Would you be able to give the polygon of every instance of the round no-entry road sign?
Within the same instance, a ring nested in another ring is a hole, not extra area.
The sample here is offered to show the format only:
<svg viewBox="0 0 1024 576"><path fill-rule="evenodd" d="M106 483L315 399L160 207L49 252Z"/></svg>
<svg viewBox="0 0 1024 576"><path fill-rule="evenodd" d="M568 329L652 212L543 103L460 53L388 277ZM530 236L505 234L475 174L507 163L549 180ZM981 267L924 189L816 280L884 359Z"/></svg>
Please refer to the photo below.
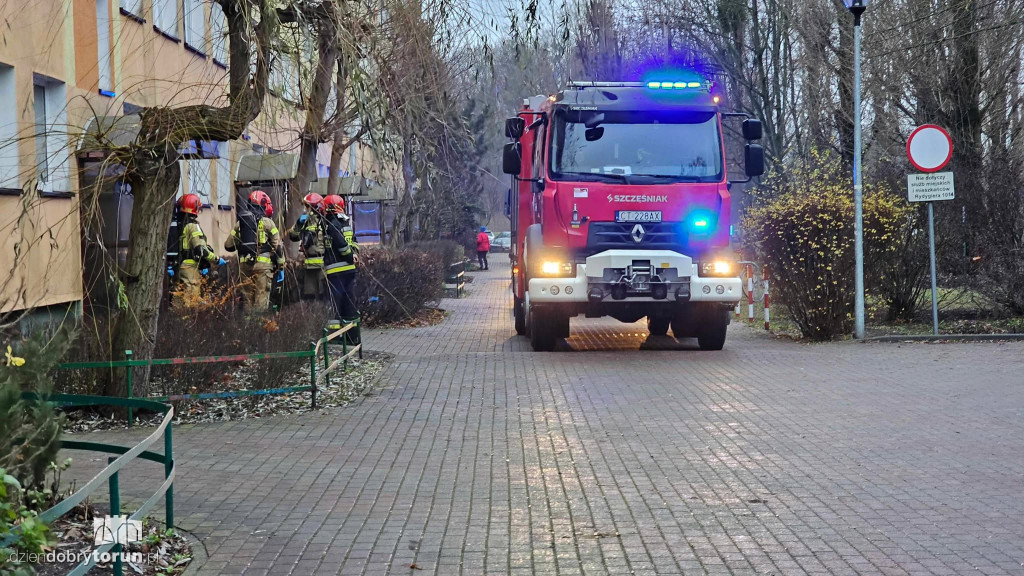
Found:
<svg viewBox="0 0 1024 576"><path fill-rule="evenodd" d="M911 134L907 142L907 154L910 161L918 170L925 172L935 172L946 166L951 159L953 148L952 139L946 130L936 125L923 125L916 128Z"/></svg>

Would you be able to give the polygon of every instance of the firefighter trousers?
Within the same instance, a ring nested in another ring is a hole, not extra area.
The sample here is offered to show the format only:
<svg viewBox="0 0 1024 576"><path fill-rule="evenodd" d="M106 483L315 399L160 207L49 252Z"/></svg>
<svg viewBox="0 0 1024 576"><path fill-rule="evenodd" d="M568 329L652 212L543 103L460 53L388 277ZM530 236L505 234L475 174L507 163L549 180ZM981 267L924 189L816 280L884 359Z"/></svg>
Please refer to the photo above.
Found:
<svg viewBox="0 0 1024 576"><path fill-rule="evenodd" d="M270 295L273 278L273 264L257 260L256 262L244 262L240 263L241 282L239 287L242 298L243 312L258 314L268 311L270 304Z"/></svg>
<svg viewBox="0 0 1024 576"><path fill-rule="evenodd" d="M306 266L303 271L302 294L302 299L315 299L320 300L328 293L324 271L322 266Z"/></svg>
<svg viewBox="0 0 1024 576"><path fill-rule="evenodd" d="M337 319L343 322L350 322L356 320L359 314L355 302L354 284L356 275L354 270L327 274L331 297L335 313Z"/></svg>
<svg viewBox="0 0 1024 576"><path fill-rule="evenodd" d="M172 287L171 305L175 308L190 307L199 304L201 295L200 291L202 280L202 276L196 264L181 263L178 268L175 282Z"/></svg>

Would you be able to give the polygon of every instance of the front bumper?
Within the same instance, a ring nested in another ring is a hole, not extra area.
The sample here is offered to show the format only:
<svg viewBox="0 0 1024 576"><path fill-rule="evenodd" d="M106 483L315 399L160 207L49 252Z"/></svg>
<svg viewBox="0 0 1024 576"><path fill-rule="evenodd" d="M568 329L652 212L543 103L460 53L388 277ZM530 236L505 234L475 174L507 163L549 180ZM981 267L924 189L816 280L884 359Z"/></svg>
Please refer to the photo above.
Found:
<svg viewBox="0 0 1024 576"><path fill-rule="evenodd" d="M575 278L531 278L528 287L531 302L540 304L573 303L714 302L734 304L742 298L742 287L740 278L699 277L698 265L690 257L671 251L608 250L589 257L586 262L577 265ZM660 282L652 280L651 276L662 278ZM650 274L644 272L645 266L649 267Z"/></svg>

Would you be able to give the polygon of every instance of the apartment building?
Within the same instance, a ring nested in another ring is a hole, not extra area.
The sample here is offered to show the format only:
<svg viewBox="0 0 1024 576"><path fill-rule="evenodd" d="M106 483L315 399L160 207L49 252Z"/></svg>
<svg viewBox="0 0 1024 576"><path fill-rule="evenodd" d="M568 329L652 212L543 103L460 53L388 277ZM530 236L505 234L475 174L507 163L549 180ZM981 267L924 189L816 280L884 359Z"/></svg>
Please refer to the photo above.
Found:
<svg viewBox="0 0 1024 576"><path fill-rule="evenodd" d="M218 4L205 0L0 0L0 20L11 25L0 32L0 272L0 314L29 309L43 310L52 315L77 314L84 294L81 191L103 176L98 205L104 225L96 245L123 256L127 246L132 202L130 187L116 179L118 169L93 147L83 146L96 131L114 129L128 141L134 138L132 116L143 107L225 102L227 79L226 21ZM197 141L183 144L179 193L197 193L207 206L200 220L214 247L219 250L235 222L236 195L258 186L281 198L298 163L294 151L302 118L297 101L299 64L282 57L272 75L273 98L242 139L230 142ZM393 189L393 185L367 185L363 166L375 163L371 150L343 161L346 191L378 202L367 190Z"/></svg>

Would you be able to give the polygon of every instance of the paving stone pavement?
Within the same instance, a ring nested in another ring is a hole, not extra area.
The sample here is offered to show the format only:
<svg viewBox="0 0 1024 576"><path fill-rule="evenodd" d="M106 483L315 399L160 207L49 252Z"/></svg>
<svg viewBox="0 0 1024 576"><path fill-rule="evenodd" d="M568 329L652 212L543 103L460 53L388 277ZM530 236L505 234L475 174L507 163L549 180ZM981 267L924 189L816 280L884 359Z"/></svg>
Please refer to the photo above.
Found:
<svg viewBox="0 0 1024 576"><path fill-rule="evenodd" d="M367 333L367 346L397 354L375 393L348 407L305 415L179 427L175 431L177 465L176 512L180 525L201 537L209 555L202 574L666 575L687 574L1024 574L1024 343L928 344L800 344L768 338L754 329L733 325L724 352L703 352L668 338L647 339L644 327L605 320L573 320L573 336L559 353L534 353L512 329L507 265L495 254L493 272L475 273L466 298L442 302L451 317L436 327ZM120 482L144 496L158 485L158 465L132 464ZM92 434L124 443L143 432ZM101 463L77 453L79 475Z"/></svg>

